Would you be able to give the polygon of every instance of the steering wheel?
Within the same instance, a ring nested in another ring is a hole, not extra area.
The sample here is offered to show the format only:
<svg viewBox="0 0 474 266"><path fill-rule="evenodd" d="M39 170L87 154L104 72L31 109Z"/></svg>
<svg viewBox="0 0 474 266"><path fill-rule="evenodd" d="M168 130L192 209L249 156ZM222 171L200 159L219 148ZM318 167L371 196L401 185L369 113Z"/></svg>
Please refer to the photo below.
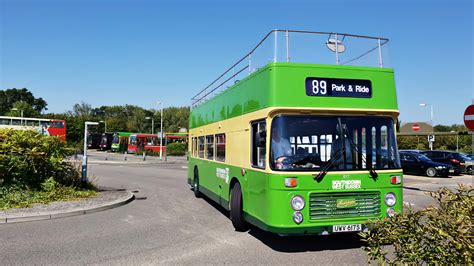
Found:
<svg viewBox="0 0 474 266"><path fill-rule="evenodd" d="M275 162L279 161L283 158L284 158L281 162L281 164L285 165L285 166L293 164L295 160L292 156L282 155L284 156L280 156L275 159Z"/></svg>

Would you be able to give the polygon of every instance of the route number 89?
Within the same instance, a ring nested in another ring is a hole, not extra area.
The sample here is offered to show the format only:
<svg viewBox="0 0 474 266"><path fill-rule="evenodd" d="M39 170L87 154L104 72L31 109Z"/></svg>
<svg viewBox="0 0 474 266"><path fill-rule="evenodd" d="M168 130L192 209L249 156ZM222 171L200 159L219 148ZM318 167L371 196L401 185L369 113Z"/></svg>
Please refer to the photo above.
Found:
<svg viewBox="0 0 474 266"><path fill-rule="evenodd" d="M318 81L320 80L313 80L312 83L312 90L314 94L326 95L327 91L327 82L324 80Z"/></svg>

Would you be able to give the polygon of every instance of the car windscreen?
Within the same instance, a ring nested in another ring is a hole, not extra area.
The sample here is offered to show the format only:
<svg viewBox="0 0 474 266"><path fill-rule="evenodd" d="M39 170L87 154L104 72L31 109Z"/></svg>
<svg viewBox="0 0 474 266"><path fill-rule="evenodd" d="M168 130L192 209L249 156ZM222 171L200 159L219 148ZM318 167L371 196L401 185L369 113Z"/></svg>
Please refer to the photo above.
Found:
<svg viewBox="0 0 474 266"><path fill-rule="evenodd" d="M290 115L280 115L273 119L271 131L270 164L273 170L298 171L317 171L332 161L329 171L340 170L385 169L400 169L400 162L397 148L393 118L388 117L372 116L312 116Z"/></svg>
<svg viewBox="0 0 474 266"><path fill-rule="evenodd" d="M429 159L426 155L422 154L411 154L414 156L418 159L424 161L431 161L431 159Z"/></svg>

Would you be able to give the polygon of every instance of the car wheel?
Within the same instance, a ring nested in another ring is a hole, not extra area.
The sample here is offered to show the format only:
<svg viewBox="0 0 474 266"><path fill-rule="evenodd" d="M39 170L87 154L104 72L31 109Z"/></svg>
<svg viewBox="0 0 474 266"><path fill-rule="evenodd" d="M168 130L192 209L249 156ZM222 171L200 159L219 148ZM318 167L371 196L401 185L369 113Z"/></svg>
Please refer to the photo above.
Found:
<svg viewBox="0 0 474 266"><path fill-rule="evenodd" d="M469 174L474 175L474 168L472 166L468 166L470 167L467 167L466 172Z"/></svg>
<svg viewBox="0 0 474 266"><path fill-rule="evenodd" d="M436 176L436 174L437 172L435 168L431 167L426 170L426 174L427 176L432 177Z"/></svg>
<svg viewBox="0 0 474 266"><path fill-rule="evenodd" d="M247 231L248 230L248 226L246 222L244 221L243 216L243 209L242 196L240 184L237 182L233 187L231 192L230 195L230 218L234 227L236 231L243 232Z"/></svg>
<svg viewBox="0 0 474 266"><path fill-rule="evenodd" d="M200 198L201 196L201 194L199 190L199 176L197 168L196 167L194 171L193 188L194 194L196 198Z"/></svg>

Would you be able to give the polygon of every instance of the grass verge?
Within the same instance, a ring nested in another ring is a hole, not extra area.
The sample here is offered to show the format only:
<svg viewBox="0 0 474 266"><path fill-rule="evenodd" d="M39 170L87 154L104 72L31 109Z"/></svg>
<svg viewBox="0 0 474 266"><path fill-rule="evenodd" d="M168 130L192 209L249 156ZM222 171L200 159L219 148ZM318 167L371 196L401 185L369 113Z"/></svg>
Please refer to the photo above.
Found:
<svg viewBox="0 0 474 266"><path fill-rule="evenodd" d="M70 187L62 185L50 178L41 184L41 190L16 186L0 187L0 211L15 208L24 208L31 207L32 204L47 204L58 201L73 201L93 197L97 195L97 191L92 187L85 189Z"/></svg>

